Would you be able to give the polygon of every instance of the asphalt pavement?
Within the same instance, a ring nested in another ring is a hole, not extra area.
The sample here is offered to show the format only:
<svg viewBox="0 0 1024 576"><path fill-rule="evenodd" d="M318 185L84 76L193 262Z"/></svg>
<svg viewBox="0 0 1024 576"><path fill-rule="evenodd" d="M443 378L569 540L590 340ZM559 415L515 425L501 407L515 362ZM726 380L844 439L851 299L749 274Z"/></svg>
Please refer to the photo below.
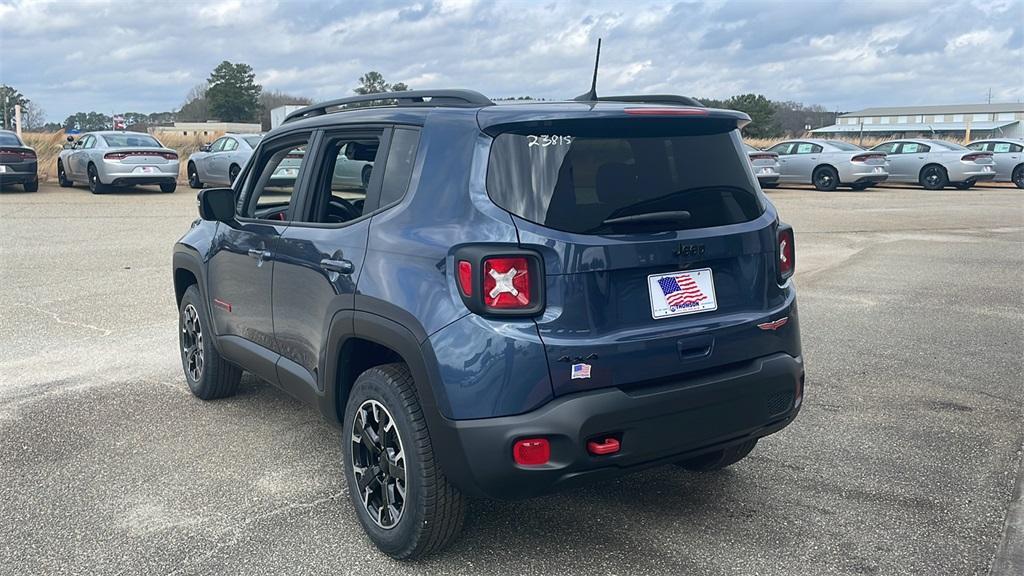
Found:
<svg viewBox="0 0 1024 576"><path fill-rule="evenodd" d="M780 188L769 195L796 230L798 292L807 372L805 407L794 425L763 441L748 459L720 473L697 474L664 467L587 488L517 503L472 501L463 537L448 552L416 563L393 562L376 551L364 536L351 510L340 468L340 437L311 409L247 374L236 398L203 403L188 393L177 354L176 314L171 277L171 247L196 216L195 193L182 186L172 195L145 188L94 197L84 188L63 189L44 183L34 195L12 190L0 193L0 396L0 574L433 574L986 575L1003 550L1020 553L1010 534L1021 521L1007 520L1024 442L1024 192L1007 186L930 192L910 187L828 193Z"/></svg>

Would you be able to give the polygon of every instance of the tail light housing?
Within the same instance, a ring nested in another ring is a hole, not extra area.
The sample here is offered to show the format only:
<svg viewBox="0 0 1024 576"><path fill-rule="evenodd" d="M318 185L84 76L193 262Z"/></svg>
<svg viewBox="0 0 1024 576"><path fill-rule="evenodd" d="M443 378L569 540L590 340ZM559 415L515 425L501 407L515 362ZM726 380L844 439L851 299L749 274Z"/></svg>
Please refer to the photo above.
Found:
<svg viewBox="0 0 1024 576"><path fill-rule="evenodd" d="M520 439L515 442L513 446L513 458L516 463L523 466L540 466L546 464L550 461L550 442L545 438L531 438L527 439Z"/></svg>
<svg viewBox="0 0 1024 576"><path fill-rule="evenodd" d="M870 154L859 154L851 157L851 162L863 163L874 159L885 160L886 158L886 154L878 153L874 153Z"/></svg>
<svg viewBox="0 0 1024 576"><path fill-rule="evenodd" d="M795 271L795 250L794 235L792 227L786 224L780 223L777 232L777 266L778 280L780 284L785 283L788 279L792 277Z"/></svg>
<svg viewBox="0 0 1024 576"><path fill-rule="evenodd" d="M771 153L753 153L749 155L750 161L769 160L774 160L777 158L777 154Z"/></svg>
<svg viewBox="0 0 1024 576"><path fill-rule="evenodd" d="M501 245L471 245L459 248L455 254L455 275L459 293L465 304L472 312L485 316L533 316L544 310L544 269L540 255L532 251Z"/></svg>
<svg viewBox="0 0 1024 576"><path fill-rule="evenodd" d="M15 155L19 156L23 160L36 160L36 154L33 150L17 149L10 149L4 148L0 149L0 153L5 154Z"/></svg>
<svg viewBox="0 0 1024 576"><path fill-rule="evenodd" d="M104 155L104 159L109 160L121 160L133 156L160 157L169 160L178 160L178 156L175 152L158 151L154 152L146 151L127 151L125 152L112 152Z"/></svg>
<svg viewBox="0 0 1024 576"><path fill-rule="evenodd" d="M972 153L964 155L961 160L965 162L975 162L982 159L992 158L993 154L986 152L980 153Z"/></svg>

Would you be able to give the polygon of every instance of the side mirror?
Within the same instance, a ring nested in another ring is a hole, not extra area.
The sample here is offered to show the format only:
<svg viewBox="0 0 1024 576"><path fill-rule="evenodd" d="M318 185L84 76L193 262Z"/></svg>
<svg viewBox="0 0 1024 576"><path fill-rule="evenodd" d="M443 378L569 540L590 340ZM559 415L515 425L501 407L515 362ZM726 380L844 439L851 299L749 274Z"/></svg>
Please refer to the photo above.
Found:
<svg viewBox="0 0 1024 576"><path fill-rule="evenodd" d="M69 134L66 138L67 142L74 142L74 137L70 135Z"/></svg>
<svg viewBox="0 0 1024 576"><path fill-rule="evenodd" d="M201 146L199 150L202 152L209 152L211 148L211 144L210 143L206 143Z"/></svg>
<svg viewBox="0 0 1024 576"><path fill-rule="evenodd" d="M234 190L230 188L213 188L200 191L198 195L198 205L200 217L204 220L230 223L235 221L235 199Z"/></svg>

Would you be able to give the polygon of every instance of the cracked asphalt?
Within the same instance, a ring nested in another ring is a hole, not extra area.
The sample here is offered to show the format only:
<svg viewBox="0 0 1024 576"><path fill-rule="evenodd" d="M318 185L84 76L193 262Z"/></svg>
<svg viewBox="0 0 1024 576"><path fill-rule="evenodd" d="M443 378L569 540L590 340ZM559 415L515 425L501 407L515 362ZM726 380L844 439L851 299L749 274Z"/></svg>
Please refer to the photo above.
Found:
<svg viewBox="0 0 1024 576"><path fill-rule="evenodd" d="M801 326L808 371L806 404L795 424L762 442L747 460L721 473L693 474L665 467L588 488L518 503L472 501L463 537L447 553L413 564L386 559L369 544L350 509L340 470L340 437L311 410L247 374L235 398L207 403L188 394L176 350L176 317L170 269L170 248L196 215L194 193L181 187L173 196L143 190L99 196L44 184L35 195L6 190L0 196L0 403L0 574L446 574L987 575L1002 538L1024 437L1024 192L1006 186L927 192L909 187L825 194L806 189L778 189L769 194L796 231Z"/></svg>

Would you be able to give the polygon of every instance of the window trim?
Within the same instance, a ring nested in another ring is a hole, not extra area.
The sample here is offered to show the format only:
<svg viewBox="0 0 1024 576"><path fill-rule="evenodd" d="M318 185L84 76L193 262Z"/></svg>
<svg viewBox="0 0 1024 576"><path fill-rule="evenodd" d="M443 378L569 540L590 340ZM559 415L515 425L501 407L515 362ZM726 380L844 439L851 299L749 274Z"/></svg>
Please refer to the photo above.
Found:
<svg viewBox="0 0 1024 576"><path fill-rule="evenodd" d="M317 130L305 130L286 133L272 139L261 142L259 148L254 154L256 158L246 163L245 172L235 181L239 187L235 190L236 196L236 218L239 222L258 223L271 223L275 225L290 225L298 204L301 200L309 172L308 163L305 159L300 166L300 170L293 187L292 196L283 221L244 216L246 209L252 201L251 192L256 183L252 180L256 166L264 167L268 155L267 148L279 151L279 145L286 146L305 141L307 148L307 158L318 142L321 132Z"/></svg>
<svg viewBox="0 0 1024 576"><path fill-rule="evenodd" d="M416 179L416 169L421 150L420 146L422 134L422 129L418 126L395 126L392 131L389 140L388 155L385 159L385 163L384 170L381 170L382 182L383 185L383 178L386 174L387 164L387 159L390 158L391 146L395 132L399 130L404 130L416 133L416 152L414 156L412 169L409 176L409 180L406 184L402 194L393 201L385 205L378 206L374 213L381 212L399 204L404 200ZM378 191L378 202L379 204L383 191L383 186Z"/></svg>

